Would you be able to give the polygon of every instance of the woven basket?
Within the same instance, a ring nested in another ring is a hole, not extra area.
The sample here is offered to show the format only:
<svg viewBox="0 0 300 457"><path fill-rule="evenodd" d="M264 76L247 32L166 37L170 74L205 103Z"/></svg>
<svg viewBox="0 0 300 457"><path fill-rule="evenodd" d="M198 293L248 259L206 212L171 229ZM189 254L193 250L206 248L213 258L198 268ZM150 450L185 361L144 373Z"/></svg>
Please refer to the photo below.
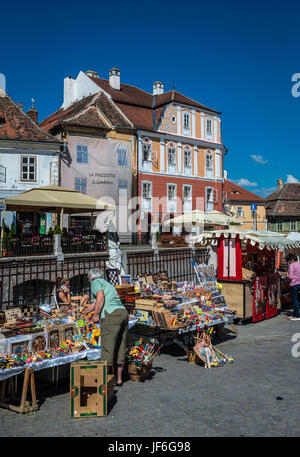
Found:
<svg viewBox="0 0 300 457"><path fill-rule="evenodd" d="M144 382L148 377L152 366L152 362L148 363L150 364L145 364L140 367L137 367L135 363L131 362L128 366L128 373L130 377L130 380L136 382Z"/></svg>

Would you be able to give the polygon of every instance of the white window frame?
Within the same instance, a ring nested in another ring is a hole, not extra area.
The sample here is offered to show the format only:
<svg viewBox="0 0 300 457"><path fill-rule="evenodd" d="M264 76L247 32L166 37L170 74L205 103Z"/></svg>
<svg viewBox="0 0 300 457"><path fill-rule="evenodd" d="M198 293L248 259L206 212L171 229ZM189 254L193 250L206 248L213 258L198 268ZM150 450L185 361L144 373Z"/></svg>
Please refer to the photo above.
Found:
<svg viewBox="0 0 300 457"><path fill-rule="evenodd" d="M172 142L171 142L167 144L167 165L168 173L173 174L177 174L177 145ZM170 152L173 151L175 152L171 155L173 155L174 161L170 162Z"/></svg>
<svg viewBox="0 0 300 457"><path fill-rule="evenodd" d="M239 206L238 205L237 210L236 216L239 217L243 217L243 207Z"/></svg>
<svg viewBox="0 0 300 457"><path fill-rule="evenodd" d="M183 111L182 114L182 127L183 135L191 136L191 113L186 111Z"/></svg>
<svg viewBox="0 0 300 457"><path fill-rule="evenodd" d="M183 152L183 159L184 165L183 170L184 168L184 174L190 176L192 175L192 163L193 157L192 152L192 148L188 147L184 147ZM189 164L186 164L186 157L189 157Z"/></svg>
<svg viewBox="0 0 300 457"><path fill-rule="evenodd" d="M144 138L142 141L142 167L144 171L152 171L152 141L147 138ZM146 148L148 152L146 158L145 160L145 150Z"/></svg>
<svg viewBox="0 0 300 457"><path fill-rule="evenodd" d="M186 184L184 184L183 187L183 201L192 201L192 185ZM189 197L188 195L186 198L185 193L185 189L188 189L186 188L190 189Z"/></svg>
<svg viewBox="0 0 300 457"><path fill-rule="evenodd" d="M213 179L214 177L214 155L212 151L208 150L207 149L205 156L205 174L206 178L210 178ZM207 162L209 156L211 158L211 162L212 166L213 167L209 168L208 169Z"/></svg>
<svg viewBox="0 0 300 457"><path fill-rule="evenodd" d="M214 187L207 186L205 189L205 210L206 212L211 211L213 211L215 206L216 201L216 197L215 195L216 189L215 191ZM208 199L208 191L212 191L211 196L209 202ZM208 203L213 204L208 207Z"/></svg>
<svg viewBox="0 0 300 457"><path fill-rule="evenodd" d="M37 156L33 155L22 154L20 157L20 181L25 182L37 182ZM33 163L34 169L33 175L34 173L34 177L33 179L25 178L23 177L23 173L25 173L29 176L30 172L31 173L29 169L25 172L23 170L23 166L27 166L28 167L33 166L28 162L27 164L23 164L23 159L25 158L29 159L27 160L34 159L34 165Z"/></svg>
<svg viewBox="0 0 300 457"><path fill-rule="evenodd" d="M281 221L277 221L277 229L278 231L282 231L283 229L283 222Z"/></svg>
<svg viewBox="0 0 300 457"><path fill-rule="evenodd" d="M141 184L141 192L142 210L146 212L152 211L152 181L142 181ZM147 185L149 194L149 196L144 197L144 186ZM144 205L144 201L148 202L148 204L146 205ZM149 202L150 200L150 204Z"/></svg>
<svg viewBox="0 0 300 457"><path fill-rule="evenodd" d="M177 184L173 183L167 183L167 212L170 213L176 213L177 211ZM172 186L174 189L174 197L170 199L169 196L169 188Z"/></svg>
<svg viewBox="0 0 300 457"><path fill-rule="evenodd" d="M208 139L212 139L213 137L213 119L209 117L206 117L205 122L205 130L206 138ZM210 125L210 129L208 129L208 125Z"/></svg>
<svg viewBox="0 0 300 457"><path fill-rule="evenodd" d="M296 231L296 222L297 221L293 220L291 222L291 231Z"/></svg>

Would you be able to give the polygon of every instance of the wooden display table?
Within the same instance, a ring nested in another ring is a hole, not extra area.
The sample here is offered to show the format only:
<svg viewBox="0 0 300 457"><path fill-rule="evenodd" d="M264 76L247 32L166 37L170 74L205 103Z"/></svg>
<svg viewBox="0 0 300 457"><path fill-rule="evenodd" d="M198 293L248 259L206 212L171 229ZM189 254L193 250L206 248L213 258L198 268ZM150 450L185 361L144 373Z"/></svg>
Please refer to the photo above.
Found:
<svg viewBox="0 0 300 457"><path fill-rule="evenodd" d="M34 372L32 368L25 368L21 399L19 400L16 398L14 390L14 382L13 377L11 377L2 381L0 403L0 407L12 410L19 413L26 413L36 411L38 407L36 396L35 380L34 376ZM10 386L10 398L5 398L5 394L6 382L8 379ZM30 388L31 394L31 402L27 401L28 387ZM12 404L17 402L18 400L20 402L19 406ZM13 403L10 403L11 400Z"/></svg>

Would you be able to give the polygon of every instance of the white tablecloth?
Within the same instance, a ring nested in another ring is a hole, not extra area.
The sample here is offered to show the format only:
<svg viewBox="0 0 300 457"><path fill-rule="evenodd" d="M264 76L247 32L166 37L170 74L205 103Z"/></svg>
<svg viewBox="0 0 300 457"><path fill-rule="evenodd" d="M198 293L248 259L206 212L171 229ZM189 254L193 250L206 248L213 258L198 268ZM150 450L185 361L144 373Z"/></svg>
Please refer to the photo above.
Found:
<svg viewBox="0 0 300 457"><path fill-rule="evenodd" d="M74 353L59 357L44 360L40 362L33 363L27 364L23 366L15 367L7 369L0 371L0 381L19 374L23 372L27 368L33 368L34 371L38 371L44 369L62 365L70 363L79 360L83 359L88 356L90 359L90 357L94 360L100 359L101 355L101 349L88 349L90 350L85 350L78 353Z"/></svg>

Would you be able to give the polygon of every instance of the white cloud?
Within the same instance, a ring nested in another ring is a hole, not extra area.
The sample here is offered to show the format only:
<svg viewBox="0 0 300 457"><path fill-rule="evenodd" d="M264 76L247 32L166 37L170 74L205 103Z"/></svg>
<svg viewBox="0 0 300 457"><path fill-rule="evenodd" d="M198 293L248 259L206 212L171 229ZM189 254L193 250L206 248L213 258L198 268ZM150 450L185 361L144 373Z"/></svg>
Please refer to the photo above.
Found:
<svg viewBox="0 0 300 457"><path fill-rule="evenodd" d="M233 180L232 180L233 182L242 187L257 187L258 185L258 183L249 181L247 178L239 178L241 179Z"/></svg>
<svg viewBox="0 0 300 457"><path fill-rule="evenodd" d="M297 183L298 181L298 179L293 176L289 174L285 176L287 176L287 178L286 182L289 183Z"/></svg>
<svg viewBox="0 0 300 457"><path fill-rule="evenodd" d="M263 158L263 156L254 154L253 153L250 157L256 162L260 164L265 164L269 162L268 160Z"/></svg>
<svg viewBox="0 0 300 457"><path fill-rule="evenodd" d="M268 196L274 192L277 188L276 186L272 187L264 187L256 189L251 190L258 195L264 198L268 197Z"/></svg>

